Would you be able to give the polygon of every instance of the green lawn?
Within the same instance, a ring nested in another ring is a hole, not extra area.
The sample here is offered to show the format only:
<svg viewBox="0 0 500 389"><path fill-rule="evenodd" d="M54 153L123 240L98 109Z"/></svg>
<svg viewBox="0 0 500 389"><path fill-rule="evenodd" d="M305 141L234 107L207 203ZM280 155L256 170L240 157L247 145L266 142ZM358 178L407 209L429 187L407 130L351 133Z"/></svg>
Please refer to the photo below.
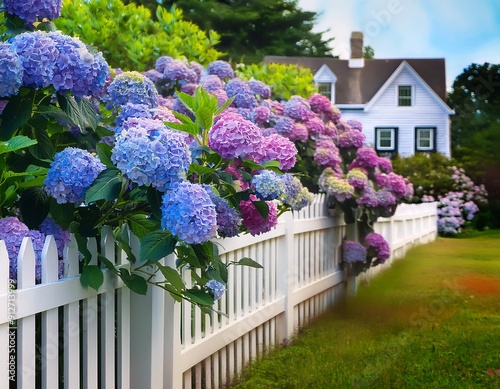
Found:
<svg viewBox="0 0 500 389"><path fill-rule="evenodd" d="M500 231L488 231L459 238L439 238L436 242L415 248L369 284L360 286L357 295L336 307L300 333L299 337L287 347L274 352L267 358L254 363L245 371L240 381L234 383L233 388L440 388L500 388Z"/></svg>

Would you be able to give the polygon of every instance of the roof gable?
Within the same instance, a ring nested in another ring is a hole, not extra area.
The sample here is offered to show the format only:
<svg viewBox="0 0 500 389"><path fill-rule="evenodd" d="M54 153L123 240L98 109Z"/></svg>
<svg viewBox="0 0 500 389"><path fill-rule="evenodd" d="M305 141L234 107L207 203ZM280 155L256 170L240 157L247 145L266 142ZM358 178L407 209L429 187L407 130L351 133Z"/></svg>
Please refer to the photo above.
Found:
<svg viewBox="0 0 500 389"><path fill-rule="evenodd" d="M403 60L396 70L394 72L377 92L365 107L365 111L368 112L373 106L376 102L386 91L390 86L404 70L407 70L416 81L420 84L423 89L427 91L441 108L449 114L453 114L454 112L447 105L427 83L420 76L409 64L406 60Z"/></svg>
<svg viewBox="0 0 500 389"><path fill-rule="evenodd" d="M313 76L314 80L316 83L321 82L327 82L336 83L337 79L337 77L332 71L326 64L323 64L319 69Z"/></svg>

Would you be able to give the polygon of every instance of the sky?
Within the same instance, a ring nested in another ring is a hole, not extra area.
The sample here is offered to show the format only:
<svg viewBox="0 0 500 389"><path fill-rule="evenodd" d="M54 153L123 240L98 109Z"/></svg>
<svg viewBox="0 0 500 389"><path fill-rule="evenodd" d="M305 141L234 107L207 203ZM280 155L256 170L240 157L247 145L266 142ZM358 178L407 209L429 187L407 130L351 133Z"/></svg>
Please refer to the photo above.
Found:
<svg viewBox="0 0 500 389"><path fill-rule="evenodd" d="M446 84L449 91L455 78L472 63L482 64L486 62L500 64L500 0L298 0L298 6L305 11L312 11L319 14L313 31L318 32L329 31L322 36L326 38L335 37L331 45L334 55L338 55L342 59L348 59L350 55L350 36L352 31L361 31L364 35L364 45L370 45L374 50L376 59L405 58L445 58L446 68Z"/></svg>

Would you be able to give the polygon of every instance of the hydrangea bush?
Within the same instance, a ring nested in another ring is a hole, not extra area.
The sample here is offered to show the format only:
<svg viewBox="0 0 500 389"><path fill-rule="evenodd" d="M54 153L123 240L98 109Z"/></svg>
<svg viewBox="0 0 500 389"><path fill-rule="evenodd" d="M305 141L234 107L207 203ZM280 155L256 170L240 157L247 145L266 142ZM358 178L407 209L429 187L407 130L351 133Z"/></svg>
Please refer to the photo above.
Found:
<svg viewBox="0 0 500 389"><path fill-rule="evenodd" d="M22 239L27 236L33 238L37 259L37 281L40 281L40 254L46 233L55 235L62 270L62 248L72 233L82 255L80 279L83 285L98 289L103 281L102 266L119 278L136 293L146 293L149 281L158 270L165 276L165 281L154 285L164 288L177 300L183 298L197 304L210 306L224 294L228 264L221 262L213 237L234 237L241 233L262 234L275 227L280 214L290 209L298 210L310 203L311 195L295 176L285 172L293 168L297 151L292 141L276 133L267 132L250 120L250 109L270 96L270 88L261 82L236 80L230 64L216 60L206 69L198 63L160 56L154 69L145 72L110 70L101 53L93 52L79 40L56 31L48 19L58 16L44 11L60 7L61 2L47 0L30 9L25 2L10 3L6 17L6 41L1 43L1 68L0 97L5 103L0 118L0 238L6 240L11 262L11 279L16 280L16 258ZM87 237L100 237L105 228L110 228L120 249L124 250L131 264L127 267L116 267L111 260L100 255L99 266L90 264L91 257L86 247ZM186 288L179 272L186 267L191 270L195 281L193 287ZM177 254L177 269L166 267L159 260L172 253ZM140 254L132 251L129 231L141 240ZM248 258L244 258L233 265L261 266ZM274 103L269 102L268 110L274 109Z"/></svg>

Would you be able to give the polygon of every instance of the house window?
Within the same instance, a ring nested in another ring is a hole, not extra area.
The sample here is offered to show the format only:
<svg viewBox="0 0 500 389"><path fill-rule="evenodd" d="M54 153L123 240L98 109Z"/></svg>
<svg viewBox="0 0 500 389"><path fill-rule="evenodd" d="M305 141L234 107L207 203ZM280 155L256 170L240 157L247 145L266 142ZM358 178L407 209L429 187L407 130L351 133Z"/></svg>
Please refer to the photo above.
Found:
<svg viewBox="0 0 500 389"><path fill-rule="evenodd" d="M397 128L393 127L388 128L384 127L375 128L375 149L379 155L390 156L394 155L397 151Z"/></svg>
<svg viewBox="0 0 500 389"><path fill-rule="evenodd" d="M417 127L415 130L415 151L435 151L436 142L435 141L436 131L436 127Z"/></svg>
<svg viewBox="0 0 500 389"><path fill-rule="evenodd" d="M407 85L401 85L399 86L398 87L398 106L411 106L412 104L412 87Z"/></svg>
<svg viewBox="0 0 500 389"><path fill-rule="evenodd" d="M318 83L318 92L323 95L327 97L330 101L331 100L332 94L332 83L325 83L322 82Z"/></svg>

